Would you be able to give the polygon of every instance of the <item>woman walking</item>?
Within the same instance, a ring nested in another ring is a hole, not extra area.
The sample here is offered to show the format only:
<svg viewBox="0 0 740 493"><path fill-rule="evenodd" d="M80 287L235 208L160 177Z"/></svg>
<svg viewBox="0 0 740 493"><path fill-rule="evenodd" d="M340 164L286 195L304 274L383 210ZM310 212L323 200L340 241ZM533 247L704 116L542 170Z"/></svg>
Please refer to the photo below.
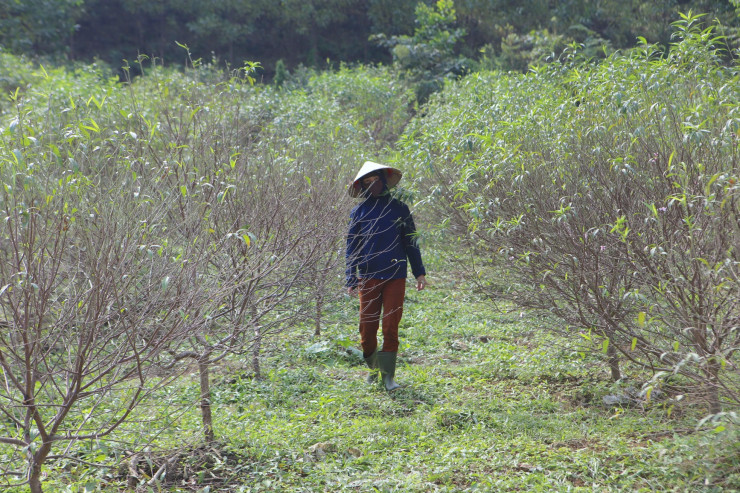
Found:
<svg viewBox="0 0 740 493"><path fill-rule="evenodd" d="M368 161L363 165L349 188L350 195L364 200L351 211L346 256L346 283L350 296L359 292L360 305L359 328L363 356L371 371L367 382L374 382L379 372L386 389L390 391L400 387L394 380L398 345L398 327L402 316L408 263L416 280L416 290L422 290L426 287L425 271L417 241L414 222L407 205L389 194L389 189L397 184L403 175L398 169ZM378 351L377 334L382 320L383 349Z"/></svg>

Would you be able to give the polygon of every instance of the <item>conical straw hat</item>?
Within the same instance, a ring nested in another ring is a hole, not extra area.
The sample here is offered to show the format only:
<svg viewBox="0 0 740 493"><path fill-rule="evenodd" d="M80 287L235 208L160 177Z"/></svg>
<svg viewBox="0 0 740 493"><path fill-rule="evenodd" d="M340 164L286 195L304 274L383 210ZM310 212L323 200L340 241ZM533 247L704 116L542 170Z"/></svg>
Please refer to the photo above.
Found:
<svg viewBox="0 0 740 493"><path fill-rule="evenodd" d="M350 196L355 197L359 197L362 191L362 187L360 182L363 177L374 171L381 170L386 170L386 182L389 189L397 185L403 174L400 170L370 161L366 161L363 165L350 185L348 189Z"/></svg>

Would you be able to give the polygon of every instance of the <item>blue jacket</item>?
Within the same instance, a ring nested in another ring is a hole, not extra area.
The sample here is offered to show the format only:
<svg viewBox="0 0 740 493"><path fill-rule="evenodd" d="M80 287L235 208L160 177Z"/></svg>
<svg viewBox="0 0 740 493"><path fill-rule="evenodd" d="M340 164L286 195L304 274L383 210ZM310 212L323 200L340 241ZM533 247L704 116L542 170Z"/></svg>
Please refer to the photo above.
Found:
<svg viewBox="0 0 740 493"><path fill-rule="evenodd" d="M414 222L407 205L386 193L376 197L368 197L351 211L346 254L346 283L349 288L358 285L358 278L395 279L407 277L407 259L410 264L414 277L426 274L417 241Z"/></svg>

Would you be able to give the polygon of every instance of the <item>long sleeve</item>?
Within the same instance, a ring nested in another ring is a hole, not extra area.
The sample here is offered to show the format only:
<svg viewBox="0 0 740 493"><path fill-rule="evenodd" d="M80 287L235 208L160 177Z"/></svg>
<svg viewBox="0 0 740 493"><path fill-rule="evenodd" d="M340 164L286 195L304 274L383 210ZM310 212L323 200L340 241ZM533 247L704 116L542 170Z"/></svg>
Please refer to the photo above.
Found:
<svg viewBox="0 0 740 493"><path fill-rule="evenodd" d="M360 250L360 244L361 240L359 224L355 219L354 213L350 217L350 224L347 237L346 258L346 270L345 274L347 287L354 287L358 285L357 272L357 267Z"/></svg>
<svg viewBox="0 0 740 493"><path fill-rule="evenodd" d="M407 215L404 221L404 231L405 237L403 243L405 248L405 252L411 267L412 273L415 278L421 275L427 275L422 261L421 252L418 243L418 238L413 218L410 212L406 209Z"/></svg>

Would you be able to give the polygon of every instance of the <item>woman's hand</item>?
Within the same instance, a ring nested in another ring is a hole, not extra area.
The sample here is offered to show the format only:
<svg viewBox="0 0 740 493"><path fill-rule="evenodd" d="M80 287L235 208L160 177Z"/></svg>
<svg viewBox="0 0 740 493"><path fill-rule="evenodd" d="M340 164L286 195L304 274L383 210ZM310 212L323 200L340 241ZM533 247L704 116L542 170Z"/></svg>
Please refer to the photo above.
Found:
<svg viewBox="0 0 740 493"><path fill-rule="evenodd" d="M416 278L416 287L417 291L421 291L422 290L426 287L427 283L426 279L424 275L421 275Z"/></svg>

